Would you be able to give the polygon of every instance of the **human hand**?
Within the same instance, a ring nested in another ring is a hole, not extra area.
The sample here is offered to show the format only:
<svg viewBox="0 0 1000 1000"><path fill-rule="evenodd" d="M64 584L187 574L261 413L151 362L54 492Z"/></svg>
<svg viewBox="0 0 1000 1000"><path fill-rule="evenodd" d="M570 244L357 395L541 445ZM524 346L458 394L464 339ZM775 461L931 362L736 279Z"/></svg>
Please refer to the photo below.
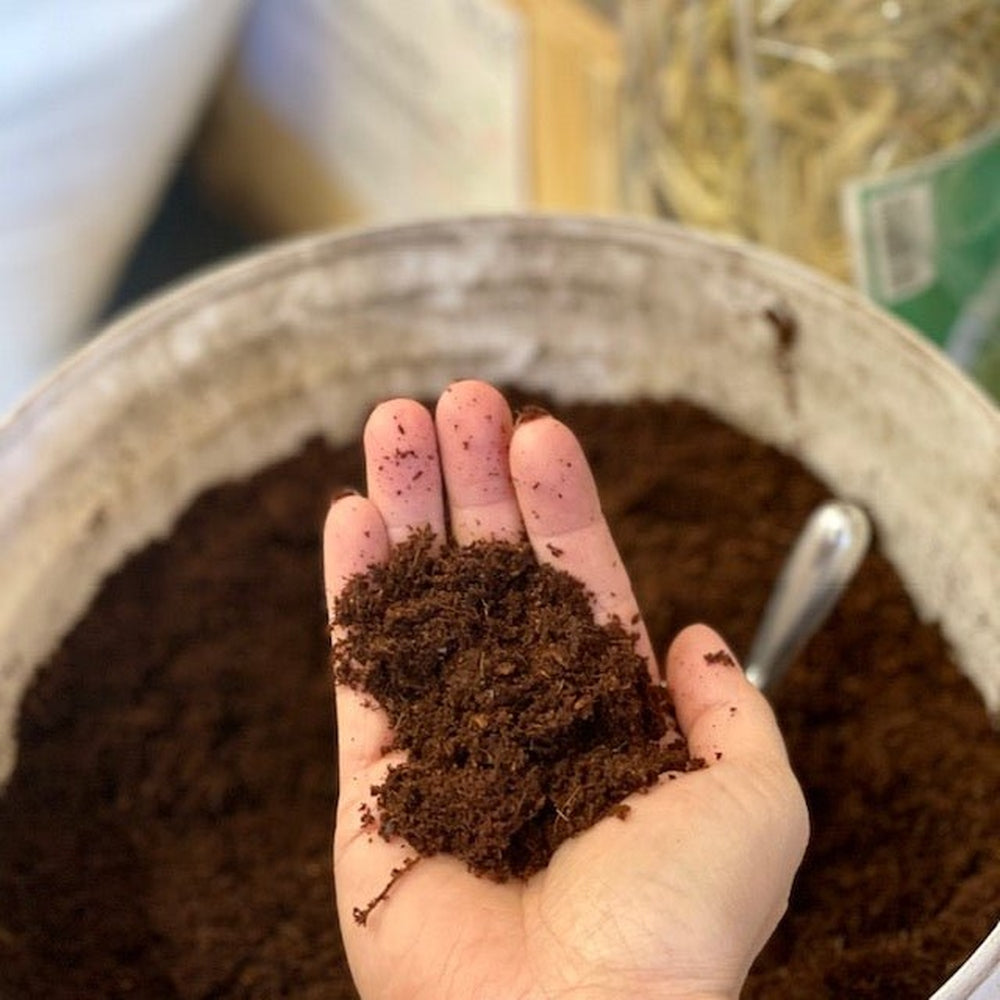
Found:
<svg viewBox="0 0 1000 1000"><path fill-rule="evenodd" d="M718 635L704 626L691 626L676 637L666 657L666 681L691 752L708 764L629 797L628 819L607 818L558 847L546 868L525 881L498 883L471 875L460 860L440 855L422 859L394 885L390 896L362 928L352 919L352 907L376 897L403 856L399 842L369 836L358 821L362 808L376 809L371 793L396 755L384 751L392 740L384 714L347 686L336 686L340 787L333 855L338 905L346 952L359 991L365 999L581 997L737 998L750 965L782 916L809 831L805 805L768 702L744 677ZM377 406L366 425L364 439L369 498L349 494L332 504L324 534L326 591L330 605L348 578L387 558L391 547L425 524L443 539L447 522L458 545L484 537L517 542L526 534L539 561L554 561L550 544L561 554L556 565L578 577L593 594L597 619L631 622L639 610L603 516L589 467L570 429L548 415L514 426L509 408L495 388L471 380L448 387L433 416L413 400L396 400ZM638 647L656 674L648 635L640 620Z"/></svg>

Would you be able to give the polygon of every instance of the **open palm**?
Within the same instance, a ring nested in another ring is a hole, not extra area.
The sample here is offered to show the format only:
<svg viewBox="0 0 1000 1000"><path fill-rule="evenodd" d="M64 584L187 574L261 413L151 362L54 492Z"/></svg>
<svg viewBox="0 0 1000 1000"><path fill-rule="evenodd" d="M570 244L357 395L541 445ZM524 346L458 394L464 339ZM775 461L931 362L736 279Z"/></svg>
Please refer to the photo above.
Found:
<svg viewBox="0 0 1000 1000"><path fill-rule="evenodd" d="M463 863L449 856L424 857L401 877L362 927L352 915L376 896L414 853L404 841L372 836L361 821L366 809L375 809L371 791L397 756L384 750L392 741L384 714L353 689L337 685L340 789L334 847L334 869L342 932L352 972L362 997L374 998L669 997L737 997L750 964L784 912L792 878L804 851L808 825L804 803L767 701L747 682L716 632L694 625L677 636L666 658L667 683L692 752L709 766L689 774L664 775L649 792L630 796L628 819L607 818L559 846L547 868L526 880L499 884L470 874ZM374 409L363 434L369 497L349 495L334 502L327 520L324 549L327 594L330 604L350 577L387 558L391 547L422 525L463 545L480 538L529 539L536 556L574 574L589 588L597 617L631 622L639 609L603 516L587 461L570 430L547 414L514 425L508 405L495 388L469 380L448 387L432 415L413 400L392 400ZM639 648L656 674L649 639L640 620Z"/></svg>

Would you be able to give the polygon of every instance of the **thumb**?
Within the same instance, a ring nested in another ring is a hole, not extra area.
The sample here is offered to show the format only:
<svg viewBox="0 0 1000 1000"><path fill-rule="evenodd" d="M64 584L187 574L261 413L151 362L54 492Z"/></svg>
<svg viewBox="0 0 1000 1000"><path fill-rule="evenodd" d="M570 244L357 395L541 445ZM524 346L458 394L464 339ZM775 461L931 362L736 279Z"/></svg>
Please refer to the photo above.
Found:
<svg viewBox="0 0 1000 1000"><path fill-rule="evenodd" d="M746 678L736 658L719 634L707 626L699 624L687 627L677 635L667 652L666 665L667 688L674 702L680 728L687 739L693 756L702 757L708 765L723 759L747 763L780 762L787 766L787 754L776 720L767 699Z"/></svg>
<svg viewBox="0 0 1000 1000"><path fill-rule="evenodd" d="M734 838L743 863L737 863L726 891L730 899L743 898L733 912L758 915L758 924L746 923L751 957L761 950L786 908L792 880L804 854L809 834L809 817L803 793L792 771L778 725L767 699L748 681L731 651L717 633L703 625L694 625L677 634L667 654L667 687L673 697L680 727L687 738L692 755L703 758L708 768L689 774L692 786L697 779L722 802L738 806L735 813L724 808L719 814L729 826L728 839L731 846ZM708 824L706 835L724 844L723 830Z"/></svg>

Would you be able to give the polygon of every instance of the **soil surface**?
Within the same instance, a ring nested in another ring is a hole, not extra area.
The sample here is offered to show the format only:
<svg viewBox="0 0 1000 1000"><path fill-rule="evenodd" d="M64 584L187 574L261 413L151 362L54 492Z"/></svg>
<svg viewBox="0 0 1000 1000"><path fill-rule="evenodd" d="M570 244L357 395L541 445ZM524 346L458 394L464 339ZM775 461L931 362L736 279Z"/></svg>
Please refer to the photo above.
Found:
<svg viewBox="0 0 1000 1000"><path fill-rule="evenodd" d="M362 484L359 447L335 451L314 442L295 458L199 498L166 538L130 558L104 585L85 617L68 635L27 694L20 723L21 756L0 804L0 996L23 998L137 997L164 998L353 997L333 912L329 853L335 786L329 659L318 540L328 499L339 486ZM1000 743L975 692L954 667L936 627L920 623L892 566L874 550L829 623L785 680L774 702L812 813L813 837L785 920L752 971L745 998L928 997L993 926L1000 893ZM774 576L800 524L828 491L793 460L748 439L688 405L549 406L578 431L593 462L606 509L657 649L689 621L706 620L720 627L735 650L746 649Z"/></svg>

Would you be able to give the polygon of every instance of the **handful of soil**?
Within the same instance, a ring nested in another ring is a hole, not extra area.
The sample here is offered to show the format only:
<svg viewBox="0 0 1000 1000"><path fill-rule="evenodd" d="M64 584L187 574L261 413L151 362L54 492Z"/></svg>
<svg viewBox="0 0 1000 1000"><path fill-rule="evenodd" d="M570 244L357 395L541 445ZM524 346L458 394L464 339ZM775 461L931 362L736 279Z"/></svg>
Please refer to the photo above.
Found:
<svg viewBox="0 0 1000 1000"><path fill-rule="evenodd" d="M392 768L383 784L375 788L379 816L364 816L384 838L402 835L421 856L445 851L462 859L474 873L500 880L524 878L545 867L559 844L607 815L627 816L623 797L654 784L661 772L689 770L702 762L690 757L664 687L653 683L644 659L635 651L636 637L618 621L596 623L585 586L566 572L537 562L529 546L491 541L438 547L425 529L394 549L389 561L351 579L333 605L333 624L343 631L332 648L336 680L366 692L386 710L394 735L394 748L407 751L406 762Z"/></svg>

